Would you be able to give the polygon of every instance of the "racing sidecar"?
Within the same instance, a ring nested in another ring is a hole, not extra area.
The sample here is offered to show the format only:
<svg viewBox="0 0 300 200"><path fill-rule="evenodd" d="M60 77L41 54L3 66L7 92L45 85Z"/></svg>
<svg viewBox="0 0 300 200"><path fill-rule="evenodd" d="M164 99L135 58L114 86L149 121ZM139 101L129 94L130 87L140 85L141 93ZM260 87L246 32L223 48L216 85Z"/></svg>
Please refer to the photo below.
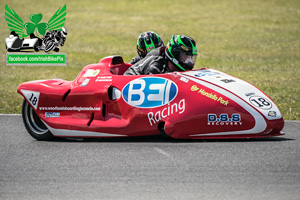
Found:
<svg viewBox="0 0 300 200"><path fill-rule="evenodd" d="M41 44L41 39L37 37L32 34L30 35L30 39L20 39L18 35L13 30L5 41L6 45L6 50L10 52L20 51L25 50L32 49L37 52L38 50L39 52L39 47Z"/></svg>
<svg viewBox="0 0 300 200"><path fill-rule="evenodd" d="M22 109L22 117L27 130L36 140L50 140L56 137L124 137L165 134L173 138L192 139L254 138L283 135L284 120L278 108L272 100L259 89L244 81L216 70L206 68L183 72L176 72L154 75L122 76L131 64L124 63L121 56L112 56L101 59L99 63L86 65L74 81L67 81L59 79L43 80L22 83L17 90L24 98Z"/></svg>

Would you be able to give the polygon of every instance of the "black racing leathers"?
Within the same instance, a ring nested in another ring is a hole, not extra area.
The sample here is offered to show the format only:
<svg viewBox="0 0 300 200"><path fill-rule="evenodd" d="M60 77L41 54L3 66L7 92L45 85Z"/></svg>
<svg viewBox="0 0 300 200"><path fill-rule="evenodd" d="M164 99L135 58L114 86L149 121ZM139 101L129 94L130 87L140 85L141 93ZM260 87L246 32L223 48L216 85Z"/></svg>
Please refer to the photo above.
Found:
<svg viewBox="0 0 300 200"><path fill-rule="evenodd" d="M138 54L137 56L132 59L132 60L128 63L133 65L142 59Z"/></svg>
<svg viewBox="0 0 300 200"><path fill-rule="evenodd" d="M160 47L155 49L150 52L142 59L130 67L124 74L125 75L139 75L154 74L158 74L170 72L169 68L168 67L168 61L165 55L165 48L167 47Z"/></svg>

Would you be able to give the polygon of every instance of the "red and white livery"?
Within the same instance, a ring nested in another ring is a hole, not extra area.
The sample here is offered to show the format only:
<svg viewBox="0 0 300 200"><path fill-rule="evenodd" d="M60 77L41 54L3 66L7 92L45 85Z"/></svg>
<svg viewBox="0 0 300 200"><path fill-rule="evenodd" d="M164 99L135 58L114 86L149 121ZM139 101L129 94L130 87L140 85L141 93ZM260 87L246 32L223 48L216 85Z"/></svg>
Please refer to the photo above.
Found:
<svg viewBox="0 0 300 200"><path fill-rule="evenodd" d="M173 138L196 139L256 138L283 135L284 120L278 108L270 98L256 87L244 81L216 70L206 68L184 72L177 72L154 75L122 76L131 64L124 63L121 56L111 56L102 59L98 64L86 65L74 81L68 81L57 79L33 81L24 83L19 86L18 91L24 98L22 113L24 123L28 132L37 140L50 140L56 137L124 137L152 135L164 134Z"/></svg>

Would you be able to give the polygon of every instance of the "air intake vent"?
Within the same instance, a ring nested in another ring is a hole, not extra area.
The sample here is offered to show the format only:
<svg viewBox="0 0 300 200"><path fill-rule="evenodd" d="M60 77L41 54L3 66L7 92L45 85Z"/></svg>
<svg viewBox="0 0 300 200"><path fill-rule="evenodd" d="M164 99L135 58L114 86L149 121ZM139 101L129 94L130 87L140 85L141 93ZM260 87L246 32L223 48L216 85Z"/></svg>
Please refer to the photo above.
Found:
<svg viewBox="0 0 300 200"><path fill-rule="evenodd" d="M92 113L91 117L88 123L87 122L87 126L91 126L90 125L94 119L94 113Z"/></svg>
<svg viewBox="0 0 300 200"><path fill-rule="evenodd" d="M69 91L66 91L62 98L62 101L66 101L65 100L71 91L71 89L67 90Z"/></svg>

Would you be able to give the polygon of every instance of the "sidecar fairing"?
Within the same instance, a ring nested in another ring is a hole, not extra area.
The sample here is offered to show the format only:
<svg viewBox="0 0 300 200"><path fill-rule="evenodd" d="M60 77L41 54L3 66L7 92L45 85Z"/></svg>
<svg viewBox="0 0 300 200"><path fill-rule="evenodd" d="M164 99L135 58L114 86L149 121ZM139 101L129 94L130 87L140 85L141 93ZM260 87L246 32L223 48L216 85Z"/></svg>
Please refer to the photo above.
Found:
<svg viewBox="0 0 300 200"><path fill-rule="evenodd" d="M18 34L17 34L13 31L12 31L9 36L9 37L5 39L6 46L6 50L10 52L20 51L29 49L33 49L36 51L38 51L39 45L40 47L41 40L32 33L31 35L30 33L30 39L20 39Z"/></svg>
<svg viewBox="0 0 300 200"><path fill-rule="evenodd" d="M29 133L38 140L48 140L54 137L123 137L165 134L173 138L207 139L226 138L256 138L283 135L284 120L278 108L272 100L260 90L248 83L232 76L212 69L203 69L154 75L128 76L121 75L131 66L123 62L122 56L111 56L103 59L97 64L85 66L74 81L67 81L58 79L34 81L21 84L17 90L25 99L23 105L23 117L25 125Z"/></svg>

